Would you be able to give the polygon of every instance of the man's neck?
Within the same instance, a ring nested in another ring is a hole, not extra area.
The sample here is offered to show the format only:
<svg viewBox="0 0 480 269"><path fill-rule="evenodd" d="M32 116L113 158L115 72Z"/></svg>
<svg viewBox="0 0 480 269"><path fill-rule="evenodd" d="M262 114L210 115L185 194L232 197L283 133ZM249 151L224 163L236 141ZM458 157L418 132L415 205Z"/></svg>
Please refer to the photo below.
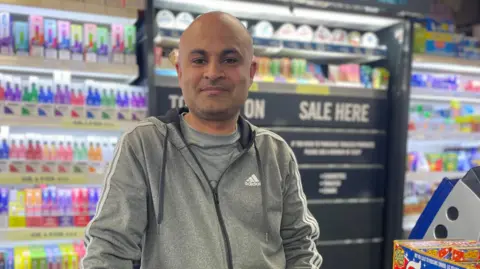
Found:
<svg viewBox="0 0 480 269"><path fill-rule="evenodd" d="M237 123L237 119L233 119L225 121L210 121L204 120L198 117L191 113L187 113L184 117L185 121L194 129L200 132L213 135L227 135L231 134L236 131Z"/></svg>

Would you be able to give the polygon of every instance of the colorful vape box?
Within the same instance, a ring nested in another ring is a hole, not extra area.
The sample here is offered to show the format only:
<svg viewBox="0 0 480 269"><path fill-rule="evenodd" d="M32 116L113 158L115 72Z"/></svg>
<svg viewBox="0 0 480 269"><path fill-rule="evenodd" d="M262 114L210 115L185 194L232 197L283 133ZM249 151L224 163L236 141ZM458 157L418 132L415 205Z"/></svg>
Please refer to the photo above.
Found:
<svg viewBox="0 0 480 269"><path fill-rule="evenodd" d="M5 54L9 55L13 54L13 41L12 26L11 17L9 13L7 12L1 12L0 15L0 38L1 54Z"/></svg>
<svg viewBox="0 0 480 269"><path fill-rule="evenodd" d="M49 19L45 19L44 22L44 35L45 57L47 58L54 59L58 59L58 54L57 50L58 46L57 31L57 20Z"/></svg>
<svg viewBox="0 0 480 269"><path fill-rule="evenodd" d="M18 22L14 22L13 29L14 27L14 42L16 55L24 56L28 56L29 54L29 30L28 28L29 26L27 22L23 22L17 21Z"/></svg>
<svg viewBox="0 0 480 269"><path fill-rule="evenodd" d="M55 114L54 99L52 88L51 81L38 81L38 89L39 93L38 102L37 108L38 106L38 116L49 118L53 118Z"/></svg>
<svg viewBox="0 0 480 269"><path fill-rule="evenodd" d="M84 27L84 47L85 61L88 62L97 62L97 55L96 53L98 48L97 41L97 25L93 24L85 24Z"/></svg>
<svg viewBox="0 0 480 269"><path fill-rule="evenodd" d="M15 268L30 269L32 268L31 265L30 251L29 247L15 247L14 252L14 254Z"/></svg>
<svg viewBox="0 0 480 269"><path fill-rule="evenodd" d="M98 49L97 47L98 62L102 62L107 63L109 62L109 32L107 28L105 27L97 27L97 43Z"/></svg>
<svg viewBox="0 0 480 269"><path fill-rule="evenodd" d="M21 115L22 109L22 93L21 88L22 86L20 77L4 76L4 78L6 85L6 93L10 92L10 100L6 100L5 102L5 106L4 110L5 114L10 115L14 115L18 116Z"/></svg>
<svg viewBox="0 0 480 269"><path fill-rule="evenodd" d="M136 54L135 50L136 44L136 27L132 25L126 25L124 28L124 45L125 63L128 64L135 64L137 63L136 58Z"/></svg>
<svg viewBox="0 0 480 269"><path fill-rule="evenodd" d="M59 226L64 227L72 227L73 225L73 221L72 200L72 194L71 190L67 189L63 189L65 190L60 190L56 193L58 193L58 202L60 214L59 219Z"/></svg>
<svg viewBox="0 0 480 269"><path fill-rule="evenodd" d="M72 60L80 61L83 61L83 25L71 24L70 39L70 48L72 55L71 54Z"/></svg>
<svg viewBox="0 0 480 269"><path fill-rule="evenodd" d="M31 76L28 81L26 80L21 81L19 77L14 78L14 84L20 84L23 90L21 114L23 116L38 116L38 91L39 81L38 77Z"/></svg>
<svg viewBox="0 0 480 269"><path fill-rule="evenodd" d="M30 28L29 32L30 44L30 54L31 56L40 57L44 57L44 21L42 16L32 15L30 15L29 20L29 24Z"/></svg>
<svg viewBox="0 0 480 269"><path fill-rule="evenodd" d="M42 246L32 246L30 248L31 268L34 269L42 269L47 268L47 258L45 250L46 249Z"/></svg>
<svg viewBox="0 0 480 269"><path fill-rule="evenodd" d="M12 189L11 188L9 195L9 227L12 228L17 228L26 227L25 208L25 192Z"/></svg>
<svg viewBox="0 0 480 269"><path fill-rule="evenodd" d="M57 23L57 31L58 29L57 35L58 41L59 59L66 60L70 60L71 56L70 47L70 41L71 35L70 37L71 26L69 21L60 21L60 19Z"/></svg>
<svg viewBox="0 0 480 269"><path fill-rule="evenodd" d="M111 38L112 56L112 60L114 63L118 63L122 64L125 63L125 59L124 50L125 49L124 42L124 29L123 25L119 24L112 24L111 29Z"/></svg>
<svg viewBox="0 0 480 269"><path fill-rule="evenodd" d="M452 257L451 259L456 262L480 262L480 245L476 246L466 247L454 247L452 250Z"/></svg>

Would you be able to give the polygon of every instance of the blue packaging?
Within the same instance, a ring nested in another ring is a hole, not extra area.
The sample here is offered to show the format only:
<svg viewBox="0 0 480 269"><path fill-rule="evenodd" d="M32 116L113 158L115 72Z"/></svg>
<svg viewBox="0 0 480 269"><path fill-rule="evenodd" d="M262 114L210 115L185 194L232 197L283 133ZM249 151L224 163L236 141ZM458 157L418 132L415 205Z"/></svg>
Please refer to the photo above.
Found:
<svg viewBox="0 0 480 269"><path fill-rule="evenodd" d="M29 55L29 26L27 22L17 21L13 24L14 30L14 39L15 51L17 55L21 55L25 56Z"/></svg>
<svg viewBox="0 0 480 269"><path fill-rule="evenodd" d="M455 92L459 87L459 81L458 76L454 75L429 75L428 78L428 85L433 88L436 89L454 90Z"/></svg>
<svg viewBox="0 0 480 269"><path fill-rule="evenodd" d="M424 74L417 74L413 73L411 77L411 86L414 87L418 87L423 88L427 87L428 77L428 75Z"/></svg>
<svg viewBox="0 0 480 269"><path fill-rule="evenodd" d="M58 45L57 32L57 20L49 19L45 19L44 22L44 39L45 53L45 57L48 58L57 59L58 57L58 53L57 49Z"/></svg>
<svg viewBox="0 0 480 269"><path fill-rule="evenodd" d="M362 84L367 88L371 88L373 87L372 78L373 69L369 66L366 65L362 65L360 68L360 79Z"/></svg>

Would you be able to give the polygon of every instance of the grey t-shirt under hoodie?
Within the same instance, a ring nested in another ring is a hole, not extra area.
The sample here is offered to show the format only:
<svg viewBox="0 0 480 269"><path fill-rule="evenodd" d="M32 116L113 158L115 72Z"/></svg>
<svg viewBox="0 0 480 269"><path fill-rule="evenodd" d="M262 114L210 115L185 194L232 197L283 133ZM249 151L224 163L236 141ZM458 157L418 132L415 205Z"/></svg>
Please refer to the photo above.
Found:
<svg viewBox="0 0 480 269"><path fill-rule="evenodd" d="M197 131L188 124L184 118L184 113L181 118L181 130L187 144L196 156L204 170L212 188L216 188L216 187L221 176L234 159L240 154L240 149L241 145L239 144L240 134L237 128L232 134L226 135L213 135Z"/></svg>

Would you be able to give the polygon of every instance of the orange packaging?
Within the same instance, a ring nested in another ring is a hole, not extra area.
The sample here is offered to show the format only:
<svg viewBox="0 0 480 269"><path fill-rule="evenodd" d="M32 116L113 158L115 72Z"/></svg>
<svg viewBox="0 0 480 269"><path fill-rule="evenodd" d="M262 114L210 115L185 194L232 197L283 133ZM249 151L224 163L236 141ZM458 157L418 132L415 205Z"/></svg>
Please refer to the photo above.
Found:
<svg viewBox="0 0 480 269"><path fill-rule="evenodd" d="M291 76L291 60L288 58L282 58L281 61L281 75L285 78L290 78Z"/></svg>

